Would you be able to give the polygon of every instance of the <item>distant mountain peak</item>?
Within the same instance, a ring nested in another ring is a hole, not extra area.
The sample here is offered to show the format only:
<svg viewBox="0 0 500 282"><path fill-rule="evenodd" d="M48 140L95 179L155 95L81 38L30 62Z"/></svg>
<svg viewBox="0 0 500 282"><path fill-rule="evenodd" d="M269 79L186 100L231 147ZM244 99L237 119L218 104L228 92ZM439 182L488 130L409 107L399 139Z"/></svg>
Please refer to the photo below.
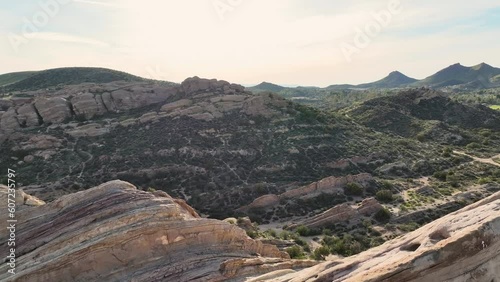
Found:
<svg viewBox="0 0 500 282"><path fill-rule="evenodd" d="M370 83L358 85L358 87L365 88L391 88L405 86L412 83L416 82L417 80L413 78L411 78L398 71L392 71L389 75L382 79L378 81Z"/></svg>

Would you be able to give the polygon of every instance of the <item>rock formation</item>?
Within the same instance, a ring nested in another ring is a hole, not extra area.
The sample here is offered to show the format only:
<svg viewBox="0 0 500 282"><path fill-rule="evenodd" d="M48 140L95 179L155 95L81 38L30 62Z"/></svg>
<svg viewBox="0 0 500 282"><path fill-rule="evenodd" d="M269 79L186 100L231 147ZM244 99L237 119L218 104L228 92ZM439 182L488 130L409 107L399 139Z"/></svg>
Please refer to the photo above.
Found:
<svg viewBox="0 0 500 282"><path fill-rule="evenodd" d="M307 281L315 281L356 282L360 281L373 282L384 281L388 282L445 281L477 281L486 282L497 281L500 276L500 192L490 197L441 218L401 237L352 257L325 262L316 266L297 272L290 273L276 272L249 281L298 282ZM266 279L270 276L274 279Z"/></svg>
<svg viewBox="0 0 500 282"><path fill-rule="evenodd" d="M310 218L308 218L297 224L291 225L287 229L293 229L299 226L305 226L309 228L317 229L326 226L341 222L345 222L353 219L358 218L363 215L366 216L370 216L374 214L378 211L384 207L381 204L377 202L377 200L373 198L368 198L363 200L359 207L353 207L346 203L338 205L320 214Z"/></svg>
<svg viewBox="0 0 500 282"><path fill-rule="evenodd" d="M197 213L182 200L175 200L164 192L149 193L138 190L130 184L122 181L112 181L88 190L64 196L46 205L19 192L18 206L41 206L24 208L17 211L16 238L16 276L9 277L6 263L0 266L0 280L19 281L193 281L222 281L244 275L254 275L285 268L300 269L317 263L311 261L305 262L288 260L288 254L281 252L274 246L250 239L243 230L234 225L222 221L200 218ZM0 250L7 250L6 229L1 229L0 234ZM6 187L1 186L0 193L2 200L6 194ZM5 223L6 213L1 213L0 220Z"/></svg>
<svg viewBox="0 0 500 282"><path fill-rule="evenodd" d="M371 175L367 173L356 175L350 175L343 177L329 177L302 187L290 190L279 195L270 194L262 196L254 200L250 205L240 208L241 211L245 211L254 208L269 208L279 204L280 200L295 199L302 199L313 198L323 193L330 194L339 193L343 193L343 187L349 183L354 183L365 184L373 179Z"/></svg>
<svg viewBox="0 0 500 282"><path fill-rule="evenodd" d="M70 119L76 118L80 121L88 121L108 113L118 113L157 104L164 104L158 112L151 112L138 119L130 119L127 123L119 122L125 126L137 123L154 122L162 118L168 117L172 118L184 116L204 121L210 121L214 119L223 117L225 113L236 111L252 116L259 116L270 117L276 113L268 105L282 107L288 104L286 100L275 94L265 93L257 95L245 91L243 86L213 79L204 79L193 77L185 80L181 85L175 86L160 87L151 83L128 84L118 87L115 82L98 86L88 85L65 86L64 90L53 94L25 100L3 105L8 109L0 117L0 129L6 132L13 132L23 127L31 128L41 125L60 124ZM81 131L89 131L85 128L70 133L75 136L82 136Z"/></svg>

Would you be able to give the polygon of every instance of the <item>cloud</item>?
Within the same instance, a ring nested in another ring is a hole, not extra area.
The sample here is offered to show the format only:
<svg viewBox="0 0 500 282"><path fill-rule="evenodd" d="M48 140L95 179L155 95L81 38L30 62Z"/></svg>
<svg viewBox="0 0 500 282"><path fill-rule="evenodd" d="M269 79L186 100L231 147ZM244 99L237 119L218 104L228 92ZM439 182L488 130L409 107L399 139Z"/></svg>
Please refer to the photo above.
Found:
<svg viewBox="0 0 500 282"><path fill-rule="evenodd" d="M97 40L91 38L81 37L69 34L60 33L52 32L38 32L34 33L26 34L26 38L31 39L43 40L48 41L55 41L59 42L76 43L81 44L92 45L102 47L108 47L109 45L108 43Z"/></svg>

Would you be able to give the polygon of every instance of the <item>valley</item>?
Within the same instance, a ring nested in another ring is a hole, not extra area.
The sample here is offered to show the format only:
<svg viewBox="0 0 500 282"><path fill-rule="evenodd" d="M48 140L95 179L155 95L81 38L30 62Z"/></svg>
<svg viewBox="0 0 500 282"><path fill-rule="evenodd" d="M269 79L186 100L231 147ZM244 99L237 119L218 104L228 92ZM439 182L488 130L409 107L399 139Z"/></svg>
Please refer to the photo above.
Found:
<svg viewBox="0 0 500 282"><path fill-rule="evenodd" d="M172 198L201 219L236 228L239 240L247 236L256 242L249 241L243 244L268 244L278 258L269 269L303 269L325 261L330 263L387 246L436 221L495 195L500 191L500 112L481 105L461 102L444 91L425 87L391 90L391 95L382 95L346 106L327 110L298 102L288 96L266 91L254 93L242 86L221 80L192 77L179 84L142 80L135 81L87 82L66 85L44 80L44 87L36 90L32 87L4 95L0 120L0 170L15 169L22 191L51 205L79 194L93 197L91 191L103 183L107 187L134 187L142 198L149 194ZM34 83L36 74L30 74L27 82L20 81L10 85ZM38 270L26 270L27 279ZM249 247L251 252L266 255ZM272 263L267 259L258 264Z"/></svg>

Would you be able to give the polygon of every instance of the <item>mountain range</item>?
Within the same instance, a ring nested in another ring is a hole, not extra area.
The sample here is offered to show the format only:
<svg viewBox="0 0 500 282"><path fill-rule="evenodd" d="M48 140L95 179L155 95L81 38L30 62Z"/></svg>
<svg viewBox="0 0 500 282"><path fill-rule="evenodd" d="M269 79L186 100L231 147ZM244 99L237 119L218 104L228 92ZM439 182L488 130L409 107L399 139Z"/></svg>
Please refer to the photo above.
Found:
<svg viewBox="0 0 500 282"><path fill-rule="evenodd" d="M500 87L500 68L496 68L484 63L479 64L471 67L467 67L458 63L450 66L422 80L412 78L398 71L394 71L384 78L374 82L356 85L350 84L339 84L331 85L322 89L331 90L356 89L364 90L367 89L380 89L403 88L424 86L434 88L439 88L450 87L467 90L478 89L483 89ZM260 83L262 84L247 88L252 92L270 91L278 92L292 88L288 88L267 82Z"/></svg>

